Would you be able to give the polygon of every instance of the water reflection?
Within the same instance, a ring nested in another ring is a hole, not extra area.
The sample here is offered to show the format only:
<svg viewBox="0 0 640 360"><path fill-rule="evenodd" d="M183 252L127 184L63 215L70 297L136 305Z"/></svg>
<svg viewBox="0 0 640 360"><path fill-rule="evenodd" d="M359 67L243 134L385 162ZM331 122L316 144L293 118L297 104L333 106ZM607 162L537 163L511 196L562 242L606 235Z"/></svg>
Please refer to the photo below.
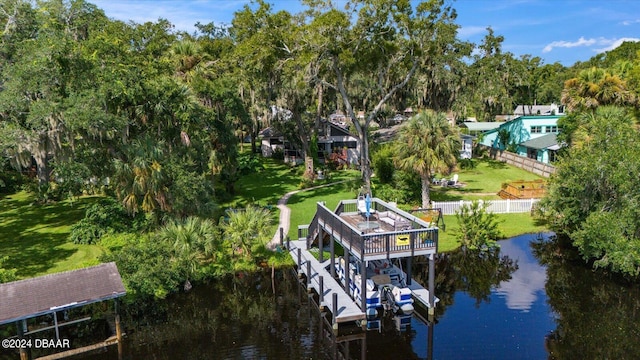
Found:
<svg viewBox="0 0 640 360"><path fill-rule="evenodd" d="M495 290L497 294L505 299L506 305L509 309L518 310L525 312L529 311L534 303L540 296L545 297L544 288L546 281L546 270L544 266L540 265L531 252L530 246L530 242L536 240L537 236L526 234L501 243L501 253L516 261L518 265L518 269L511 274L511 279L507 281L501 281L499 285ZM549 234L540 238L541 239L548 238Z"/></svg>
<svg viewBox="0 0 640 360"><path fill-rule="evenodd" d="M298 286L298 278L290 271L276 272L275 293L271 286L271 271L195 287L190 293L177 296L141 311L127 308L125 359L361 359L584 359L638 359L640 355L637 339L640 335L640 296L638 285L627 285L585 268L582 260L570 261L557 250L554 241L536 242L533 258L530 244L537 236L527 235L501 242L501 252L488 257L468 256L459 253L441 254L436 264L437 295L442 299L436 310L436 322L433 326L415 317L406 331L398 331L392 322L379 331L345 334L335 339L327 326L323 326L320 311L310 303L305 288ZM423 283L427 278L427 264L416 261L413 267L415 279ZM116 359L113 347L104 353L86 355L83 359Z"/></svg>
<svg viewBox="0 0 640 360"><path fill-rule="evenodd" d="M637 342L640 332L640 290L637 283L629 283L604 272L594 271L587 267L572 249L562 248L559 238L552 241L534 244L534 253L548 269L548 279L545 287L551 307L557 314L557 327L547 338L546 344L550 359L640 359L640 347Z"/></svg>

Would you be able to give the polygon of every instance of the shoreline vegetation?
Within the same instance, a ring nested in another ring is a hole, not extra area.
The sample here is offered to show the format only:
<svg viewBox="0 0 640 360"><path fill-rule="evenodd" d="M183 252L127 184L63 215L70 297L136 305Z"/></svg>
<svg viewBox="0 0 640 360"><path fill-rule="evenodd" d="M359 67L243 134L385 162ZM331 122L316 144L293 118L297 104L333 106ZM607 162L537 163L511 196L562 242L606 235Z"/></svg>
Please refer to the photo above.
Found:
<svg viewBox="0 0 640 360"><path fill-rule="evenodd" d="M8 235L0 239L0 250L10 259L2 264L5 269L15 269L17 278L22 279L99 264L102 257L122 248L130 238L143 238L147 235L127 234L123 236L109 235L97 244L75 244L69 240L72 226L82 219L87 208L104 197L98 196L83 196L73 201L67 200L41 205L35 204L35 197L25 190L0 198L0 231ZM241 208L252 205L268 210L271 225L266 237L271 238L278 228L279 211L276 206L278 199L288 191L299 189L299 169L271 159L264 159L262 168L237 182L239 196L220 206L226 209ZM359 187L358 172L353 170L331 171L326 182L348 181L328 187L299 192L291 197L287 204L291 210L289 238L296 239L298 225L307 224L314 214L317 201L325 201L329 208L335 207L339 201L356 197ZM483 159L474 169L459 171L461 177L474 187L470 190L463 189L449 195L444 188L433 191L435 200L457 198L466 192L486 193L499 190L490 188L499 186L500 182L491 180L485 187L476 179L487 178L487 173L498 171L507 171L511 177L527 178L528 173L511 167L497 166ZM496 214L503 238L529 233L548 231L547 227L527 214ZM460 246L454 235L458 225L455 215L445 215L446 231L440 231L439 250L443 252L453 251ZM282 266L291 264L286 253L271 254L258 247L250 259L243 259L261 266ZM252 269L246 264L240 266L225 264L231 272ZM217 269L218 275L222 275L223 269ZM472 194L464 198L474 200ZM412 205L400 204L406 209Z"/></svg>

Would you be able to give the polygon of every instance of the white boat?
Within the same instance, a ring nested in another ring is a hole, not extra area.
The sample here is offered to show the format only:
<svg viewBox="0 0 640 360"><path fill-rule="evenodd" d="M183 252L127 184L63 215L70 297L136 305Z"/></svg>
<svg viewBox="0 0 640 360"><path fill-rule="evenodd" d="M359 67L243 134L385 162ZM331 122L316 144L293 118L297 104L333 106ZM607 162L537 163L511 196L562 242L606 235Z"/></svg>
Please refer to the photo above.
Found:
<svg viewBox="0 0 640 360"><path fill-rule="evenodd" d="M387 260L375 260L368 262L367 268L371 278L382 293L383 299L392 309L395 313L410 314L414 311L412 294L411 290L406 286L406 274Z"/></svg>
<svg viewBox="0 0 640 360"><path fill-rule="evenodd" d="M368 262L367 277L366 312L368 316L375 316L379 308L392 311L397 314L401 313L407 315L412 313L414 309L411 290L406 287L406 277L404 273L394 266L385 260ZM350 276L350 282L349 287L354 299L361 302L361 276L359 272L359 267L355 264L350 264L349 268ZM343 258L339 257L336 267L338 277L343 284L345 276L345 262Z"/></svg>
<svg viewBox="0 0 640 360"><path fill-rule="evenodd" d="M366 314L370 317L374 317L378 315L378 309L383 307L381 295L375 284L371 279L367 279L366 300ZM359 303L361 300L361 276L358 267L351 263L349 269L350 275L349 290L354 299ZM344 283L345 277L345 258L339 257L336 267L336 273L341 282Z"/></svg>

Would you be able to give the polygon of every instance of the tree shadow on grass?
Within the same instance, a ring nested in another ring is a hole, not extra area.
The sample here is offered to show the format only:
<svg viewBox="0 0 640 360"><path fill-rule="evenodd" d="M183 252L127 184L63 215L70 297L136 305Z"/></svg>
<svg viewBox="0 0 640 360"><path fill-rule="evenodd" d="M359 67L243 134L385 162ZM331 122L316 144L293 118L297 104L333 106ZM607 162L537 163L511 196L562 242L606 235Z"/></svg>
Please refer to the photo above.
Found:
<svg viewBox="0 0 640 360"><path fill-rule="evenodd" d="M504 169L508 167L506 163L502 161L497 160L487 159L485 161L490 168L497 169Z"/></svg>
<svg viewBox="0 0 640 360"><path fill-rule="evenodd" d="M440 189L438 190L431 190L430 195L430 199L433 201L439 202L450 201L458 201L463 199L463 194L449 192L444 189Z"/></svg>
<svg viewBox="0 0 640 360"><path fill-rule="evenodd" d="M100 197L84 198L80 199L72 204L64 202L42 205L33 204L30 197L24 198L6 198L0 201L0 212L2 216L0 222L0 231L3 235L0 239L0 254L9 256L9 260L4 266L18 269L17 276L22 277L29 277L44 273L53 268L57 262L66 260L75 253L77 249L65 249L61 247L69 242L70 227L82 218L87 207Z"/></svg>
<svg viewBox="0 0 640 360"><path fill-rule="evenodd" d="M547 220L538 216L534 216L533 224L536 226L543 226L548 227L549 223Z"/></svg>
<svg viewBox="0 0 640 360"><path fill-rule="evenodd" d="M322 199L327 199L334 196L335 194L343 192L353 192L353 196L342 199L340 200L355 200L357 196L349 183L343 183L306 191L302 191L296 194L289 199L288 204L293 205L307 201L312 198L318 198L317 201L325 201Z"/></svg>

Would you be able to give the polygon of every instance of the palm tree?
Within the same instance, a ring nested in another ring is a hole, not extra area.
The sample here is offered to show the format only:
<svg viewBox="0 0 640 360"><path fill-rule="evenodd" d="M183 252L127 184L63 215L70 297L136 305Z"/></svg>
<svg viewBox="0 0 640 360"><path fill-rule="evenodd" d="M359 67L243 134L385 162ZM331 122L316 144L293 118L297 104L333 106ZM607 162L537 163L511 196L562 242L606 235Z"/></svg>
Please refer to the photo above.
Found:
<svg viewBox="0 0 640 360"><path fill-rule="evenodd" d="M396 154L395 162L398 167L406 171L414 171L420 176L422 187L422 208L428 208L430 203L429 189L431 177L437 172L450 173L456 164L461 146L460 136L456 128L451 126L443 113L436 113L432 111L427 111L420 113L411 119L401 131L399 138L396 144Z"/></svg>
<svg viewBox="0 0 640 360"><path fill-rule="evenodd" d="M225 238L232 247L234 251L241 250L244 255L250 255L252 248L257 245L265 245L268 241L271 222L271 215L267 210L250 205L247 209L230 212L228 219L221 222L221 227L224 233Z"/></svg>
<svg viewBox="0 0 640 360"><path fill-rule="evenodd" d="M220 249L219 236L215 225L211 220L194 217L189 217L183 220L175 220L168 223L158 232L157 237L158 240L170 243L178 257L187 264L187 282L195 273L199 264L209 259L215 261Z"/></svg>
<svg viewBox="0 0 640 360"><path fill-rule="evenodd" d="M196 217L189 217L183 220L175 220L166 224L158 234L160 240L166 241L170 242L178 253L185 254L192 253L201 256L207 256L215 254L217 233L215 224L210 219L203 219Z"/></svg>
<svg viewBox="0 0 640 360"><path fill-rule="evenodd" d="M124 159L114 159L114 166L115 170L114 177L115 192L122 203L129 213L137 213L140 209L148 213L158 210L166 211L170 209L166 176L162 164L164 159L163 142L158 142L149 137L140 140L136 139L129 145L125 147Z"/></svg>
<svg viewBox="0 0 640 360"><path fill-rule="evenodd" d="M598 106L607 105L632 105L636 103L636 98L632 91L629 90L625 80L621 79L618 75L609 73L603 69L594 67L580 71L576 78L573 78L566 81L562 93L562 101L567 107L571 111L589 110L594 111Z"/></svg>
<svg viewBox="0 0 640 360"><path fill-rule="evenodd" d="M190 85L195 80L201 78L211 78L213 75L211 69L213 62L209 60L209 55L203 51L199 43L188 39L176 43L171 50L170 54L175 66L176 75Z"/></svg>

